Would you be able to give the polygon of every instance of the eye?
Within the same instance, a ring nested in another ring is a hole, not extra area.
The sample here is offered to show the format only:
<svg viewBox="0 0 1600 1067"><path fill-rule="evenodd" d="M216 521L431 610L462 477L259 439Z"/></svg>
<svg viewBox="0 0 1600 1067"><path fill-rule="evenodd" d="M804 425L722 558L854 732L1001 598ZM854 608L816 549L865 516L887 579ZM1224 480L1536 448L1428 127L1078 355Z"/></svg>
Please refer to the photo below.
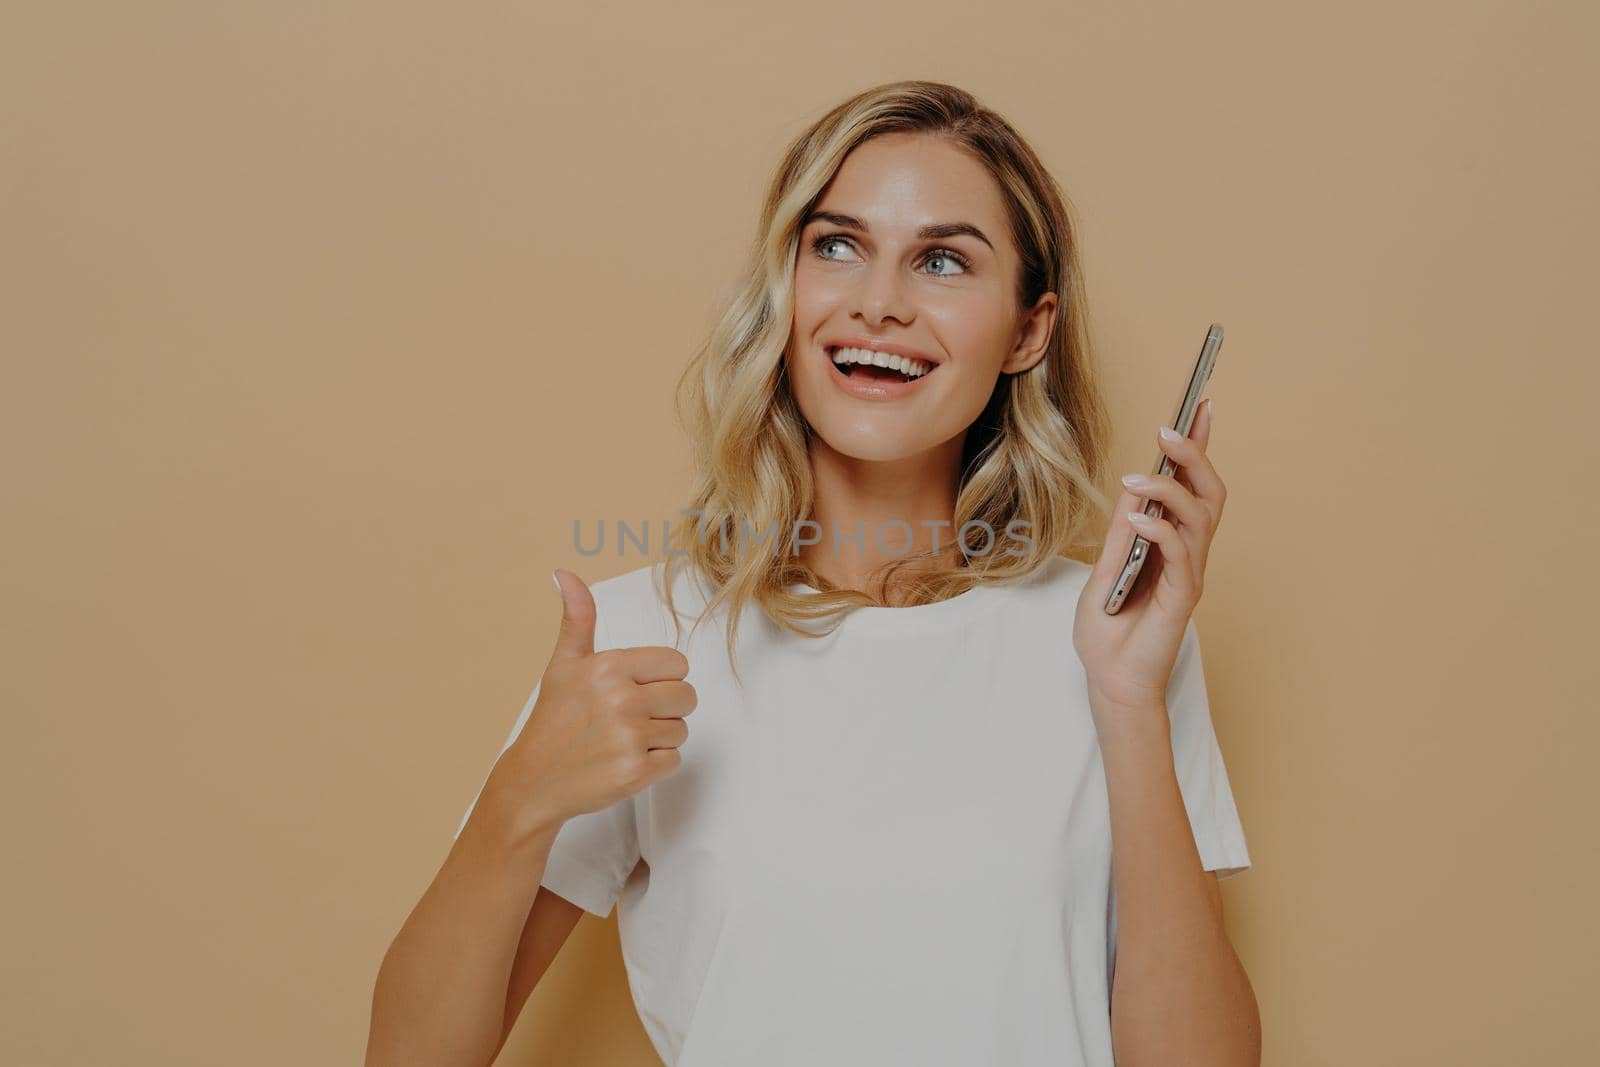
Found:
<svg viewBox="0 0 1600 1067"><path fill-rule="evenodd" d="M926 253L923 259L924 263L934 262L956 265L960 271L937 270L931 273L937 277L953 277L965 273L971 269L972 263L968 257L952 249L946 248L935 248ZM814 254L825 261L844 262L827 253L826 249L830 246L837 244L848 247L850 241L841 235L833 234L825 234L814 239L811 244Z"/></svg>
<svg viewBox="0 0 1600 1067"><path fill-rule="evenodd" d="M950 249L940 249L930 250L924 262L939 261L955 264L961 268L960 273L965 273L972 265L968 258ZM954 276L943 272L935 272L940 276Z"/></svg>
<svg viewBox="0 0 1600 1067"><path fill-rule="evenodd" d="M826 247L833 244L848 244L844 238L838 235L824 235L815 239L812 243L813 250L819 257L826 260L834 259L823 251Z"/></svg>

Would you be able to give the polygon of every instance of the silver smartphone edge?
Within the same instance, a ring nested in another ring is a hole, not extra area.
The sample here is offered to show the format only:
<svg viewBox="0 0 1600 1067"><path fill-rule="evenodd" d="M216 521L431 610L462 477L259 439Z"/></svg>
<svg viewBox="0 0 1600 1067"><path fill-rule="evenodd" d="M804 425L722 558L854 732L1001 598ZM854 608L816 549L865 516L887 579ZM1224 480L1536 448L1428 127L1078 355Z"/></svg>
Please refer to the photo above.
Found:
<svg viewBox="0 0 1600 1067"><path fill-rule="evenodd" d="M1211 323L1177 411L1170 425L1183 436L1188 436L1198 410L1198 406L1214 367L1223 336L1221 323ZM1104 607L1105 614L1116 614L1130 593L1149 553L1150 542L1141 535L1135 534L1128 556L1117 579L1113 584ZM1153 473L1160 475L1171 475L1176 469L1176 464L1162 452ZM1143 511L1153 518L1160 518L1165 510L1159 501L1149 499Z"/></svg>

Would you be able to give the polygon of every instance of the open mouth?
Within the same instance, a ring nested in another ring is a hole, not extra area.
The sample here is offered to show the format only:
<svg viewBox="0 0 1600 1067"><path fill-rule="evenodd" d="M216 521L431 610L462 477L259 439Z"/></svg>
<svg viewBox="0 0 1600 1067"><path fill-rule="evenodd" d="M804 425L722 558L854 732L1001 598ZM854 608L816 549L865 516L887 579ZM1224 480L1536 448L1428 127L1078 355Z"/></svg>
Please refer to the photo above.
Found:
<svg viewBox="0 0 1600 1067"><path fill-rule="evenodd" d="M830 346L824 350L835 371L844 376L868 380L907 383L919 380L937 369L937 363L894 356L853 348L841 348Z"/></svg>

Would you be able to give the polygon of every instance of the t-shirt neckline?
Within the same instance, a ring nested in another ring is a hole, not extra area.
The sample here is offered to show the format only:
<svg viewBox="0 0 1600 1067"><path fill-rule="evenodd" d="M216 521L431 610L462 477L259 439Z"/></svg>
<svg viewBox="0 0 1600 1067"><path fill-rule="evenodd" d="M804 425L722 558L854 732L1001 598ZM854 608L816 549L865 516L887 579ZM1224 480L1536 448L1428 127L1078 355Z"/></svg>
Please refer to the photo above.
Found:
<svg viewBox="0 0 1600 1067"><path fill-rule="evenodd" d="M997 604L1003 596L1005 583L985 582L946 599L931 603L906 606L872 605L848 609L841 626L855 631L903 632L966 621ZM820 591L808 583L796 582L788 586L789 591L815 593Z"/></svg>

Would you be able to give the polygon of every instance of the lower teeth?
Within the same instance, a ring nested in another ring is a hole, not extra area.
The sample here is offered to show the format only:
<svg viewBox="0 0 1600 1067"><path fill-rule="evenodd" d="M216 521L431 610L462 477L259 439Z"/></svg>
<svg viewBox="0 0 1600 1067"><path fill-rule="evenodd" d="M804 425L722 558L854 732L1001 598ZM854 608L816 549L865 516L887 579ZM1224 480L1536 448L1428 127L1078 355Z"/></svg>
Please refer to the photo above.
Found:
<svg viewBox="0 0 1600 1067"><path fill-rule="evenodd" d="M864 376L908 382L916 379L891 368L878 367L874 365L871 370L866 372ZM859 369L867 368L865 364L850 363L842 365L843 373L847 376L851 376Z"/></svg>

